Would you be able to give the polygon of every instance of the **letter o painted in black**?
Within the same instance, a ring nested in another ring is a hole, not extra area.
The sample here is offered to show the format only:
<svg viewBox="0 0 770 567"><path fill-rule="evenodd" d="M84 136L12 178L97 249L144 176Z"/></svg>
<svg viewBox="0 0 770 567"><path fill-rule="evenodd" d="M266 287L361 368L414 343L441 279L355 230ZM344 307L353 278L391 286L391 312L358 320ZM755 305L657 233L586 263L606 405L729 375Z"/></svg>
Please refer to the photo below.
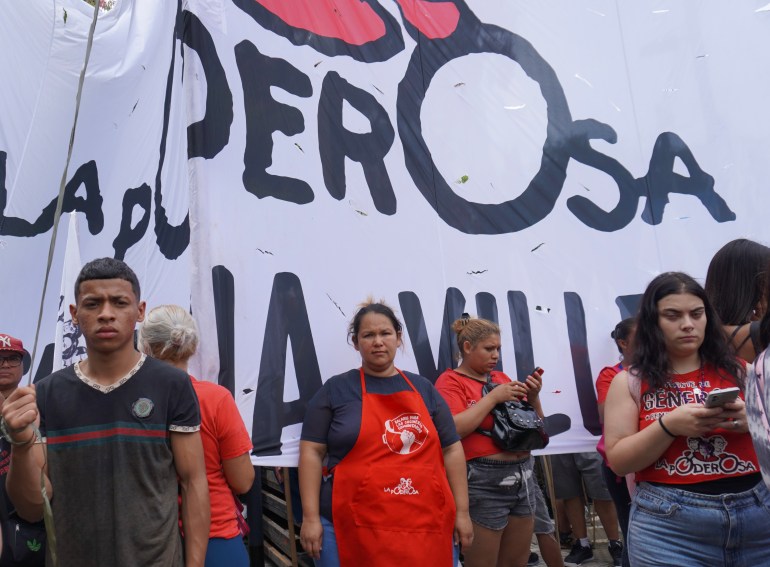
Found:
<svg viewBox="0 0 770 567"><path fill-rule="evenodd" d="M404 149L406 167L420 192L447 224L466 234L500 234L520 231L537 223L551 212L564 184L570 154L567 146L572 128L572 119L564 92L554 71L528 41L510 31L491 24L465 23L448 39L421 41L413 53L404 78L399 85L397 102L399 135ZM516 61L530 78L538 83L547 106L547 132L540 168L524 191L516 198L497 204L485 204L468 201L455 193L437 169L422 133L420 113L428 88L438 70L451 60L467 55L489 53L502 55Z"/></svg>

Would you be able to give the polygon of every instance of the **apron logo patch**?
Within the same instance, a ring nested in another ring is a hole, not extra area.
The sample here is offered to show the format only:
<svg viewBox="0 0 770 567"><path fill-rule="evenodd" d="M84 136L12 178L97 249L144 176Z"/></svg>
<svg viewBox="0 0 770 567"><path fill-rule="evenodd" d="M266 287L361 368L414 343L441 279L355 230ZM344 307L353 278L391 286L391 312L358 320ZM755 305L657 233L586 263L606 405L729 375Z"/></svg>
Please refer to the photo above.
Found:
<svg viewBox="0 0 770 567"><path fill-rule="evenodd" d="M412 486L412 478L401 478L400 483L396 486L392 488L388 487L384 488L384 492L389 493L395 495L418 495L419 491Z"/></svg>
<svg viewBox="0 0 770 567"><path fill-rule="evenodd" d="M385 432L382 436L383 443L387 445L391 451L397 454L408 454L416 452L421 448L427 437L429 432L426 426L421 422L419 414L415 413L404 413L395 418L384 421Z"/></svg>
<svg viewBox="0 0 770 567"><path fill-rule="evenodd" d="M152 414L154 407L154 403L150 399L146 398L138 398L132 405L132 413L138 418L143 419L148 417Z"/></svg>

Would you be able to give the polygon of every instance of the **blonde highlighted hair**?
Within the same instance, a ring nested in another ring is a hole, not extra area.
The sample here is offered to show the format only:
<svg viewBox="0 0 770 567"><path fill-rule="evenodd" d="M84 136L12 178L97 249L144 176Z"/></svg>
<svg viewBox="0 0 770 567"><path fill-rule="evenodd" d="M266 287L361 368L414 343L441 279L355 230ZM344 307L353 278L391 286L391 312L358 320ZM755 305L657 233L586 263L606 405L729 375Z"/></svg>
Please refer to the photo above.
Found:
<svg viewBox="0 0 770 567"><path fill-rule="evenodd" d="M500 336L500 327L495 323L486 319L478 318L471 318L467 313L463 313L461 317L453 322L452 328L456 335L459 352L459 356L462 357L464 353L463 344L468 341L472 350L478 343L493 335Z"/></svg>
<svg viewBox="0 0 770 567"><path fill-rule="evenodd" d="M138 345L141 351L155 358L172 362L179 362L186 361L196 352L199 340L198 329L194 319L185 309L177 305L162 305L150 310L139 330L138 339Z"/></svg>

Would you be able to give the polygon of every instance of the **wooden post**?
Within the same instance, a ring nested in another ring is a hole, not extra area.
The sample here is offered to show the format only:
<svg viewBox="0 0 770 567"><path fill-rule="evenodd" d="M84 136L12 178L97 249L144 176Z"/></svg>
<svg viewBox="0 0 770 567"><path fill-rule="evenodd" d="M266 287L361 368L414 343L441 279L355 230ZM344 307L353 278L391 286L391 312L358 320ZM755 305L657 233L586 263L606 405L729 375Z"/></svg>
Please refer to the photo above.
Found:
<svg viewBox="0 0 770 567"><path fill-rule="evenodd" d="M284 467L283 481L285 498L286 499L287 519L289 539L289 544L290 556L292 567L298 567L298 558L296 544L295 526L292 505L292 500L289 469Z"/></svg>

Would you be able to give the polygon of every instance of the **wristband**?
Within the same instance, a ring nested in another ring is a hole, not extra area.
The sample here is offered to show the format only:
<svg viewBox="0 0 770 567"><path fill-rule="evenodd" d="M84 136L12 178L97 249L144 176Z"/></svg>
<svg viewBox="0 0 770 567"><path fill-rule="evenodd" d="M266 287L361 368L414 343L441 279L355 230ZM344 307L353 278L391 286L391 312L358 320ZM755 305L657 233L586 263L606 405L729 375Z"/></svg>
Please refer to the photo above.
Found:
<svg viewBox="0 0 770 567"><path fill-rule="evenodd" d="M665 425L663 421L663 416L661 415L658 420L658 422L663 430L666 434L673 438L677 438L677 435L673 434Z"/></svg>
<svg viewBox="0 0 770 567"><path fill-rule="evenodd" d="M32 424L32 435L28 441L17 441L11 436L8 424L4 417L0 417L0 433L2 433L2 437L6 439L12 446L27 446L36 442L40 437L38 429ZM22 430L27 428L25 426Z"/></svg>

